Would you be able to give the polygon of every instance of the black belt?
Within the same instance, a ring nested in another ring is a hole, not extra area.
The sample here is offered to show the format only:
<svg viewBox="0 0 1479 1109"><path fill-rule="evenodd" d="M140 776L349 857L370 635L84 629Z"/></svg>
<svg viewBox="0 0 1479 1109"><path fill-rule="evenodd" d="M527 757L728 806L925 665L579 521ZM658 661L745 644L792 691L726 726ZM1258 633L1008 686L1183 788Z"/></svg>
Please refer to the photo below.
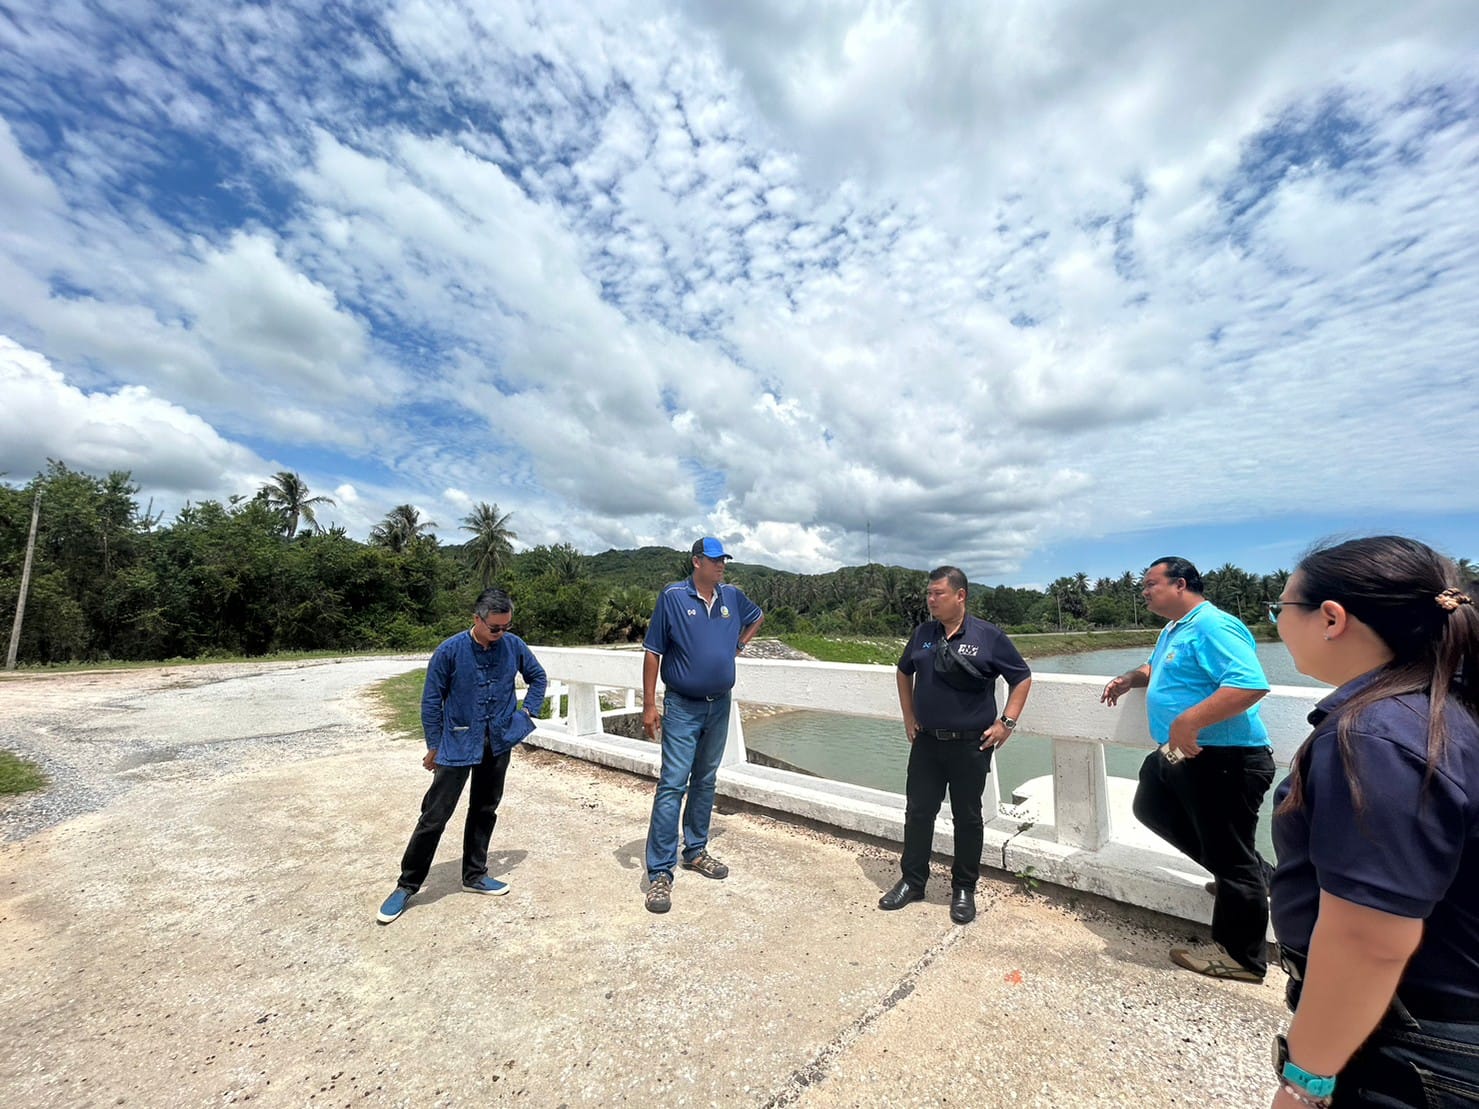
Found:
<svg viewBox="0 0 1479 1109"><path fill-rule="evenodd" d="M1479 1023L1479 998L1466 997L1417 987L1400 986L1387 1016L1401 1018L1404 1014L1419 1020L1460 1023ZM1280 945L1280 964L1290 978L1290 987L1286 995L1291 1009L1296 1008L1303 983L1306 958L1303 954Z"/></svg>
<svg viewBox="0 0 1479 1109"><path fill-rule="evenodd" d="M983 736L985 729L970 731L965 731L921 728L918 734L946 741L979 740Z"/></svg>
<svg viewBox="0 0 1479 1109"><path fill-rule="evenodd" d="M686 699L699 701L712 702L728 696L730 691L726 690L712 695L694 695L681 692L681 691L670 689L665 693Z"/></svg>

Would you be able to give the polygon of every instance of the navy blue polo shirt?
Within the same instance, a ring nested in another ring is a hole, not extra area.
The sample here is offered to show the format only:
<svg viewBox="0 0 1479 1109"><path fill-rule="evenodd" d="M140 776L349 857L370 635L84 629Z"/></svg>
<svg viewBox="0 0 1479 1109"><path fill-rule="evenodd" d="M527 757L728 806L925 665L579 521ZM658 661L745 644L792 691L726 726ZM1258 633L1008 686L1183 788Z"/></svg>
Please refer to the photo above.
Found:
<svg viewBox="0 0 1479 1109"><path fill-rule="evenodd" d="M898 663L898 671L914 677L914 704L916 720L922 728L955 731L985 731L998 717L994 682L983 692L962 691L951 687L935 675L933 663L934 649L946 630L939 620L929 620L916 627ZM967 614L960 629L949 641L954 649L967 658L984 674L1003 677L1010 688L1031 677L1031 671L1007 635L998 626Z"/></svg>
<svg viewBox="0 0 1479 1109"><path fill-rule="evenodd" d="M1364 803L1356 809L1335 734L1340 707L1373 679L1369 674L1345 684L1320 701L1308 718L1315 728L1302 753L1304 804L1298 812L1274 815L1272 829L1278 864L1271 886L1271 912L1279 942L1307 954L1322 890L1357 904L1402 917L1426 920L1421 944L1404 973L1401 985L1479 999L1479 724L1452 699L1444 710L1448 739L1444 756L1429 776L1426 758L1429 699L1422 693L1384 699L1360 711L1350 736L1354 753L1352 766ZM1275 792L1276 809L1290 791L1287 778Z"/></svg>
<svg viewBox="0 0 1479 1109"><path fill-rule="evenodd" d="M735 659L741 631L761 618L762 610L736 586L720 583L716 588L712 607L708 606L689 579L668 585L659 597L644 643L646 650L661 656L660 674L666 688L690 697L709 697L732 689L736 676Z"/></svg>

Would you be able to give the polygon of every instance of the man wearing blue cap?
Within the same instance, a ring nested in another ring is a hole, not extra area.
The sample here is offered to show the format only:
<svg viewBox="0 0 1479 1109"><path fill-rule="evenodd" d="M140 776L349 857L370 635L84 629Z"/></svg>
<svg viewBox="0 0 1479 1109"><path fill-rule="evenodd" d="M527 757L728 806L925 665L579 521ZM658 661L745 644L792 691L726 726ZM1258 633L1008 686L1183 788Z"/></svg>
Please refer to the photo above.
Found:
<svg viewBox="0 0 1479 1109"><path fill-rule="evenodd" d="M693 575L666 587L659 597L645 640L643 676L643 728L649 738L658 739L659 724L655 684L660 671L665 688L661 729L662 762L646 841L647 890L644 903L650 912L665 913L670 909L673 874L679 862L679 810L682 805L682 867L713 879L725 879L729 868L706 852L717 774L725 746L736 670L735 659L763 624L763 612L736 586L723 584L726 561L731 558L717 538L705 537L692 544Z"/></svg>

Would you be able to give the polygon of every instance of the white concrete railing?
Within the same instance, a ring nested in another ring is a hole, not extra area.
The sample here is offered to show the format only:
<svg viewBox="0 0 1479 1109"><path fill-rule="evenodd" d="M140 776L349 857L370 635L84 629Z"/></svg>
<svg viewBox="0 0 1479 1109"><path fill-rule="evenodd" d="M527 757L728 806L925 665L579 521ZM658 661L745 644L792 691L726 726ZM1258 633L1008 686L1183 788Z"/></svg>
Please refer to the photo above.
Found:
<svg viewBox="0 0 1479 1109"><path fill-rule="evenodd" d="M1020 731L1052 741L1052 781L1036 780L1019 789L1025 803L1002 805L995 771L985 787L987 865L1206 923L1212 906L1202 887L1207 875L1133 820L1129 805L1134 783L1106 774L1105 745L1151 750L1142 691L1131 692L1113 709L1099 704L1099 694L1108 677L1033 672L1033 686ZM530 743L654 778L661 764L658 745L605 733L599 698L601 690L619 690L628 712L641 683L642 652L546 647L534 649L550 676L552 704L558 712L562 692L569 697L565 714L541 723ZM747 763L741 714L733 712L718 784L720 795L892 841L903 842L904 795ZM734 700L891 720L900 720L892 666L740 659ZM1276 686L1259 705L1282 767L1310 730L1305 718L1323 689ZM953 831L946 804L936 826L934 849L946 855L952 851Z"/></svg>

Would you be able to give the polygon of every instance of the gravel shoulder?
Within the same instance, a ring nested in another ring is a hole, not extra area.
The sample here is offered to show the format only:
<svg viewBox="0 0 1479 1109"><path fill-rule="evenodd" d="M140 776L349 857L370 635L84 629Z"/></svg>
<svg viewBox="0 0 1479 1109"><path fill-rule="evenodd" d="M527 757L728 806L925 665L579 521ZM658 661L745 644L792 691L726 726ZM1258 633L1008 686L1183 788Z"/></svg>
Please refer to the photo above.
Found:
<svg viewBox="0 0 1479 1109"><path fill-rule="evenodd" d="M1262 987L1199 981L1165 963L1167 943L1186 938L1098 900L1032 897L1006 877L983 884L978 922L961 929L947 919L948 880L938 871L925 902L887 915L873 905L897 874L895 853L747 811L718 811L712 846L734 871L723 883L680 873L671 914L656 918L641 907L641 855L652 784L541 751L517 750L493 843L492 868L514 886L506 898L473 897L459 892L458 835L450 829L427 885L393 926L375 925L426 783L417 742L382 735L367 709L365 685L420 662L413 659L77 675L0 682L2 741L77 776L63 811L6 812L11 841L0 846L0 1104L11 1105L598 1105L1027 1106L1268 1104L1267 1042L1284 1021L1277 973Z"/></svg>

